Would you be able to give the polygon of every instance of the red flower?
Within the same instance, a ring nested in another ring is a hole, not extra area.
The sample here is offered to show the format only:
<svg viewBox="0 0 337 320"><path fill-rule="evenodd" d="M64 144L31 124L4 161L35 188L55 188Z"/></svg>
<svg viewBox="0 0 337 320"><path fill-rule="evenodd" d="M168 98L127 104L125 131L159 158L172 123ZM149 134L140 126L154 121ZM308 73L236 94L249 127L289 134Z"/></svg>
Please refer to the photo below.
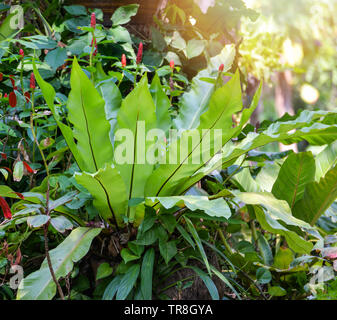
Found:
<svg viewBox="0 0 337 320"><path fill-rule="evenodd" d="M170 68L173 69L174 69L175 64L173 60L171 60L170 63Z"/></svg>
<svg viewBox="0 0 337 320"><path fill-rule="evenodd" d="M95 29L96 25L96 17L94 11L91 15L91 27Z"/></svg>
<svg viewBox="0 0 337 320"><path fill-rule="evenodd" d="M219 67L219 71L222 72L224 71L224 64L221 64Z"/></svg>
<svg viewBox="0 0 337 320"><path fill-rule="evenodd" d="M6 153L2 153L2 151L0 154L2 159L7 160L7 156Z"/></svg>
<svg viewBox="0 0 337 320"><path fill-rule="evenodd" d="M35 173L35 171L27 164L29 163L27 163L24 161L23 160L23 164L28 173Z"/></svg>
<svg viewBox="0 0 337 320"><path fill-rule="evenodd" d="M140 64L142 60L143 50L143 44L144 43L140 42L137 54L136 63L139 64Z"/></svg>
<svg viewBox="0 0 337 320"><path fill-rule="evenodd" d="M19 51L19 55L20 54L23 59L24 57L24 53L23 49L20 49Z"/></svg>
<svg viewBox="0 0 337 320"><path fill-rule="evenodd" d="M12 218L12 214L10 208L7 203L5 199L4 198L0 196L0 206L2 209L4 216L6 219L10 219Z"/></svg>
<svg viewBox="0 0 337 320"><path fill-rule="evenodd" d="M25 99L27 103L30 101L30 94L28 91L24 93Z"/></svg>
<svg viewBox="0 0 337 320"><path fill-rule="evenodd" d="M3 79L3 73L0 73L0 81L4 80Z"/></svg>
<svg viewBox="0 0 337 320"><path fill-rule="evenodd" d="M127 63L125 54L122 54L121 62L122 66L122 67L126 67L126 65Z"/></svg>
<svg viewBox="0 0 337 320"><path fill-rule="evenodd" d="M10 93L9 96L9 104L11 107L15 107L17 103L16 93L15 95L14 91Z"/></svg>
<svg viewBox="0 0 337 320"><path fill-rule="evenodd" d="M31 89L35 89L36 88L35 79L34 73L32 71L30 78L30 87Z"/></svg>
<svg viewBox="0 0 337 320"><path fill-rule="evenodd" d="M13 78L13 75L10 75L10 80L12 84L13 90L17 90L17 87L15 86L15 82Z"/></svg>
<svg viewBox="0 0 337 320"><path fill-rule="evenodd" d="M4 95L4 98L8 98L8 94L6 92Z"/></svg>

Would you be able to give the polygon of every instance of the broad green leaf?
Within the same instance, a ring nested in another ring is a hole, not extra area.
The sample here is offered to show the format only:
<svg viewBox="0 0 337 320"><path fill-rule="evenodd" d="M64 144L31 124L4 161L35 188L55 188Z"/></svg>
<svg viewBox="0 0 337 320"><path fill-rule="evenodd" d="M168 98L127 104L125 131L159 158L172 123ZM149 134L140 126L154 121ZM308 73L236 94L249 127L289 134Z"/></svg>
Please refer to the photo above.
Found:
<svg viewBox="0 0 337 320"><path fill-rule="evenodd" d="M146 252L143 258L141 270L141 284L140 286L143 298L143 299L148 300L152 300L152 286L153 272L155 257L155 252L153 248L149 248Z"/></svg>
<svg viewBox="0 0 337 320"><path fill-rule="evenodd" d="M122 6L116 9L111 18L112 22L114 26L128 23L131 19L131 17L135 16L137 13L139 6L138 4L129 4L131 5Z"/></svg>
<svg viewBox="0 0 337 320"><path fill-rule="evenodd" d="M91 228L79 227L72 231L70 235L59 245L54 249L49 252L54 272L57 279L63 278L72 271L74 264L79 261L82 257L86 255L90 247L92 240L100 233L101 229L95 228ZM56 293L56 286L51 276L46 259L45 258L39 270L32 273L22 280L19 286L17 294L17 300L51 300Z"/></svg>
<svg viewBox="0 0 337 320"><path fill-rule="evenodd" d="M120 107L122 103L122 96L120 91L116 84L112 80L110 76L106 75L102 67L101 63L96 64L96 73L95 78L98 83L96 87L101 95L105 102L105 111L107 119L110 123L111 128L110 133L110 139L113 145L114 141L114 135L115 129L117 122L117 114Z"/></svg>
<svg viewBox="0 0 337 320"><path fill-rule="evenodd" d="M201 80L200 78L206 77L210 77L212 73L216 72L220 64L217 66L210 66L206 69L198 73L198 75L193 78L191 85L191 90L183 94L180 100L179 105L179 113L177 117L174 121L175 125L177 129L186 129L184 130L194 129L198 127L200 122L200 116L207 110L209 103L211 97L214 91L214 85ZM235 54L235 49L233 49L228 51L228 52L224 50L217 58L223 62L220 63L224 63L224 71L229 70L234 60Z"/></svg>
<svg viewBox="0 0 337 320"><path fill-rule="evenodd" d="M0 168L0 171L3 176L4 176L5 180L9 179L8 178L8 171L5 169Z"/></svg>
<svg viewBox="0 0 337 320"><path fill-rule="evenodd" d="M100 264L97 270L96 277L96 281L107 277L111 275L113 271L112 267L106 262Z"/></svg>
<svg viewBox="0 0 337 320"><path fill-rule="evenodd" d="M69 121L73 124L73 129L74 137L77 141L77 148L83 159L86 159L87 169L90 173L96 172L107 163L111 163L113 159L113 149L109 138L110 126L105 113L105 102L86 75L80 67L75 57L74 60L70 80L71 88L67 104Z"/></svg>
<svg viewBox="0 0 337 320"><path fill-rule="evenodd" d="M131 261L137 260L141 257L133 254L132 254L130 250L126 248L123 248L121 252L121 256L123 259L125 263L127 263Z"/></svg>
<svg viewBox="0 0 337 320"><path fill-rule="evenodd" d="M121 281L122 280L124 275L116 275L106 288L103 295L102 300L112 300L117 292L118 289Z"/></svg>
<svg viewBox="0 0 337 320"><path fill-rule="evenodd" d="M309 253L313 248L313 244L307 241L306 241L293 231L291 231L282 225L276 220L269 215L264 212L260 207L254 206L256 218L260 224L263 229L274 234L279 234L284 236L290 248L296 252L304 254Z"/></svg>
<svg viewBox="0 0 337 320"><path fill-rule="evenodd" d="M185 203L186 207L193 211L198 210L202 210L207 214L211 216L218 217L224 217L228 219L231 215L230 209L227 203L224 199L220 198L213 200L209 200L207 196L173 196L169 197L149 197L148 199L154 202L158 201L162 204L165 209L169 209L175 206L181 206Z"/></svg>
<svg viewBox="0 0 337 320"><path fill-rule="evenodd" d="M257 281L261 284L265 284L269 283L272 279L272 275L271 275L270 271L264 268L261 267L257 269L256 274Z"/></svg>
<svg viewBox="0 0 337 320"><path fill-rule="evenodd" d="M177 253L177 249L175 241L168 241L170 242L164 241L159 241L159 248L161 255L164 259L166 263L167 264Z"/></svg>
<svg viewBox="0 0 337 320"><path fill-rule="evenodd" d="M93 203L103 218L107 220L110 219L117 220L118 225L123 225L123 220L122 216L126 214L127 206L127 196L125 184L117 169L112 166L106 165L104 168L93 174L84 172L82 173L75 173L75 177L76 181L88 190L94 199Z"/></svg>
<svg viewBox="0 0 337 320"><path fill-rule="evenodd" d="M251 175L249 168L245 168L241 170L241 171L234 175L232 179L236 181L236 182L243 191L252 192L258 192L262 191L260 187L256 181L255 181Z"/></svg>
<svg viewBox="0 0 337 320"><path fill-rule="evenodd" d="M326 211L337 198L337 165L335 167L329 170L324 177L321 178L319 182L312 182L307 185L304 192L302 199L295 204L293 212L296 217L314 225L322 214Z"/></svg>
<svg viewBox="0 0 337 320"><path fill-rule="evenodd" d="M54 88L47 82L43 80L36 67L35 61L33 64L33 68L35 77L45 99L48 106L52 112L55 119L61 131L64 138L65 138L66 142L70 149L78 165L81 170L85 170L88 168L85 160L83 156L77 148L76 144L74 140L74 135L72 129L68 126L62 123L60 116L57 110L54 105L54 101L56 94Z"/></svg>
<svg viewBox="0 0 337 320"><path fill-rule="evenodd" d="M186 47L186 54L188 59L191 59L200 55L201 55L205 48L205 43L203 40L191 39L193 40L189 40Z"/></svg>
<svg viewBox="0 0 337 320"><path fill-rule="evenodd" d="M268 294L272 296L278 297L285 296L287 293L287 291L283 288L279 286L273 286L268 288Z"/></svg>
<svg viewBox="0 0 337 320"><path fill-rule="evenodd" d="M156 73L152 81L150 89L151 94L156 108L157 128L161 129L167 133L171 125L171 118L169 113L169 109L171 106L170 100L168 98L162 87L158 74Z"/></svg>
<svg viewBox="0 0 337 320"><path fill-rule="evenodd" d="M271 192L272 192L272 188L278 176L280 170L280 166L278 164L274 163L266 163L264 167L262 167L262 168L256 177L255 180L260 187L261 187L262 191Z"/></svg>
<svg viewBox="0 0 337 320"><path fill-rule="evenodd" d="M303 228L312 229L312 227L307 223L301 220L294 217L287 202L283 200L279 200L274 197L271 193L264 192L258 193L246 193L242 192L236 194L238 199L243 202L250 205L262 205L266 209L269 216L273 219L277 220L281 220L289 225L297 226Z"/></svg>
<svg viewBox="0 0 337 320"><path fill-rule="evenodd" d="M290 249L286 248L280 248L277 252L274 258L274 262L273 266L279 269L283 269L284 270L289 268L290 266L290 265L294 259L294 255L292 251Z"/></svg>
<svg viewBox="0 0 337 320"><path fill-rule="evenodd" d="M19 162L16 162L14 167L13 174L13 180L17 182L21 181L22 177L23 177L24 169L23 162L21 161L17 161Z"/></svg>
<svg viewBox="0 0 337 320"><path fill-rule="evenodd" d="M27 222L28 225L33 228L37 228L42 226L46 224L50 219L50 216L44 215L36 215L28 217Z"/></svg>
<svg viewBox="0 0 337 320"><path fill-rule="evenodd" d="M1 21L0 30L0 41L1 41L5 40L14 36L17 31L18 30L12 29L11 19L13 19L16 15L18 13L14 12L10 14L9 14ZM19 16L18 18L20 18Z"/></svg>
<svg viewBox="0 0 337 320"><path fill-rule="evenodd" d="M78 16L85 15L83 16L87 15L87 12L85 7L81 5L72 5L68 6L64 6L64 8L68 13L72 15Z"/></svg>
<svg viewBox="0 0 337 320"><path fill-rule="evenodd" d="M316 167L315 179L317 182L330 170L332 166L336 164L337 160L337 140L329 145L315 157Z"/></svg>
<svg viewBox="0 0 337 320"><path fill-rule="evenodd" d="M55 70L59 67L64 64L66 59L67 59L67 50L66 48L58 47L57 48L53 50L48 52L45 58L45 62L54 70Z"/></svg>
<svg viewBox="0 0 337 320"><path fill-rule="evenodd" d="M138 264L131 266L128 270L124 275L120 282L119 287L117 291L116 300L125 300L134 286L140 272L140 266L141 265Z"/></svg>
<svg viewBox="0 0 337 320"><path fill-rule="evenodd" d="M114 154L116 166L120 173L125 183L126 187L128 200L135 198L140 198L144 197L144 190L147 179L153 171L153 164L149 163L148 159L149 149L154 146L154 142L148 140L144 142L145 138L150 130L156 128L156 121L155 106L148 87L147 75L145 74L134 90L124 99L121 107L118 112L117 121L117 126L118 132L122 134L115 137L115 141ZM129 208L129 215L130 221L133 221L135 213L135 208ZM123 136L124 129L127 129L127 136ZM126 154L125 164L124 161L124 151Z"/></svg>
<svg viewBox="0 0 337 320"><path fill-rule="evenodd" d="M272 192L277 199L286 200L290 207L293 208L295 204L298 200L302 198L306 185L310 182L314 181L315 173L315 161L311 152L303 152L299 153L294 153L288 156L288 157L283 164L280 170L278 177L273 186Z"/></svg>
<svg viewBox="0 0 337 320"><path fill-rule="evenodd" d="M51 218L51 225L58 231L62 233L63 233L67 230L71 230L73 228L73 224L66 218L63 216L59 216Z"/></svg>

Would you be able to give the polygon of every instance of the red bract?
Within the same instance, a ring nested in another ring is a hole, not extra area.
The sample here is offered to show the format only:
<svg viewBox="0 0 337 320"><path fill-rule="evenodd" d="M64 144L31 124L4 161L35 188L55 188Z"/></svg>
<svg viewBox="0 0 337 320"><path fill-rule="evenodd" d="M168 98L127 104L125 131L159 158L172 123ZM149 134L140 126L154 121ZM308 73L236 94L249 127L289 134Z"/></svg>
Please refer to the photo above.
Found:
<svg viewBox="0 0 337 320"><path fill-rule="evenodd" d="M35 77L33 72L32 71L30 78L30 89L35 89L36 88L35 81Z"/></svg>
<svg viewBox="0 0 337 320"><path fill-rule="evenodd" d="M23 59L24 57L24 53L23 49L20 49L19 51L19 55L20 54Z"/></svg>
<svg viewBox="0 0 337 320"><path fill-rule="evenodd" d="M143 44L144 43L140 42L137 54L136 63L139 64L140 64L142 60L143 50Z"/></svg>
<svg viewBox="0 0 337 320"><path fill-rule="evenodd" d="M27 163L24 161L23 160L23 164L28 173L35 173L35 171L27 164L29 163Z"/></svg>
<svg viewBox="0 0 337 320"><path fill-rule="evenodd" d="M0 206L2 209L4 216L6 219L10 219L12 218L12 214L10 208L7 203L5 199L4 198L0 196Z"/></svg>
<svg viewBox="0 0 337 320"><path fill-rule="evenodd" d="M95 29L96 25L96 17L94 11L91 15L91 27Z"/></svg>
<svg viewBox="0 0 337 320"><path fill-rule="evenodd" d="M221 64L219 67L219 71L222 72L224 71L224 64Z"/></svg>
<svg viewBox="0 0 337 320"><path fill-rule="evenodd" d="M11 107L15 107L17 103L17 101L16 94L13 92L12 91L9 95L9 104Z"/></svg>
<svg viewBox="0 0 337 320"><path fill-rule="evenodd" d="M4 95L4 98L8 98L8 94L6 92Z"/></svg>
<svg viewBox="0 0 337 320"><path fill-rule="evenodd" d="M2 159L7 160L7 156L6 153L2 153L2 151L0 154Z"/></svg>
<svg viewBox="0 0 337 320"><path fill-rule="evenodd" d="M121 62L122 66L122 67L126 67L127 61L126 63L126 58L125 54L122 54Z"/></svg>
<svg viewBox="0 0 337 320"><path fill-rule="evenodd" d="M173 60L171 60L170 63L170 68L173 69L174 69L174 67L175 65Z"/></svg>
<svg viewBox="0 0 337 320"><path fill-rule="evenodd" d="M3 79L3 73L0 73L0 81L4 80Z"/></svg>
<svg viewBox="0 0 337 320"><path fill-rule="evenodd" d="M30 101L30 94L28 91L24 93L25 99L27 103Z"/></svg>

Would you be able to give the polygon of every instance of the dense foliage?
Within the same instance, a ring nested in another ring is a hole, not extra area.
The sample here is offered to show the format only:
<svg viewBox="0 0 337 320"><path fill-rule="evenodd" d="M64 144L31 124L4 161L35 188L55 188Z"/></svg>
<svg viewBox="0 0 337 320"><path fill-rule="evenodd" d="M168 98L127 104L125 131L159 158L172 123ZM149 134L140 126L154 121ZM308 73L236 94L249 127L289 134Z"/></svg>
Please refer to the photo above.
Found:
<svg viewBox="0 0 337 320"><path fill-rule="evenodd" d="M0 297L7 300L66 299L283 299L336 299L337 289L337 116L336 107L299 109L294 115L284 114L281 118L254 123L250 121L262 100L263 81L256 85L252 94L249 89L249 76L265 77L267 82L272 81L271 73L282 70L277 51L286 37L263 33L261 29L248 29L252 23L263 24L256 11L247 8L241 0L218 2L206 12L196 0L188 13L175 1L169 2L150 29L152 37L144 39L129 32L127 26L137 13L138 4L119 7L111 17L112 27L102 26L103 12L76 5L62 5L53 0L50 7L61 14L53 15L51 9L41 13L40 3L24 2L23 11L28 23L18 31L10 28L10 6L1 5L0 71L1 109L0 133L1 161L0 205L3 213L0 225ZM300 145L300 152L288 151L269 152L268 145ZM209 24L220 13L233 18L215 25L211 34ZM264 48L272 53L263 65L255 62L266 54ZM121 132L131 132L131 139L123 141ZM139 161L144 154L151 154L150 161ZM128 156L132 157L132 162L120 162ZM20 266L25 278L17 285L20 279ZM174 162L167 161L173 155L177 156ZM198 18L194 25L189 16ZM242 20L244 24L239 31L238 23ZM144 142L156 129L160 130Z"/></svg>

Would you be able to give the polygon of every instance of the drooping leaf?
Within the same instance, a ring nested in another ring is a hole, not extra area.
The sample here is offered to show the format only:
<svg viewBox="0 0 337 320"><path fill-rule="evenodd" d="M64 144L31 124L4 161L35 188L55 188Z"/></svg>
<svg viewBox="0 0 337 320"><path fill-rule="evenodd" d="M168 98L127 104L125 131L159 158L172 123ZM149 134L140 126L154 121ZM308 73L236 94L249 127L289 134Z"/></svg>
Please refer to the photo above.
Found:
<svg viewBox="0 0 337 320"><path fill-rule="evenodd" d="M337 160L337 140L329 145L315 157L316 167L315 179L317 182L330 170L332 166L336 164Z"/></svg>
<svg viewBox="0 0 337 320"><path fill-rule="evenodd" d="M140 266L141 265L138 264L131 266L128 270L124 275L120 282L119 287L117 291L116 298L116 300L125 300L134 286L135 283L138 277L140 270Z"/></svg>
<svg viewBox="0 0 337 320"><path fill-rule="evenodd" d="M64 277L73 269L74 263L79 261L89 250L92 240L100 233L101 229L79 227L72 231L70 235L57 247L49 252L54 272L57 279ZM22 280L18 288L17 297L18 300L51 300L56 293L56 286L51 276L46 259L45 258L39 270L32 273Z"/></svg>
<svg viewBox="0 0 337 320"><path fill-rule="evenodd" d="M44 215L36 215L32 216L27 219L27 223L30 227L35 228L36 228L40 227L44 225L50 220L50 216Z"/></svg>

